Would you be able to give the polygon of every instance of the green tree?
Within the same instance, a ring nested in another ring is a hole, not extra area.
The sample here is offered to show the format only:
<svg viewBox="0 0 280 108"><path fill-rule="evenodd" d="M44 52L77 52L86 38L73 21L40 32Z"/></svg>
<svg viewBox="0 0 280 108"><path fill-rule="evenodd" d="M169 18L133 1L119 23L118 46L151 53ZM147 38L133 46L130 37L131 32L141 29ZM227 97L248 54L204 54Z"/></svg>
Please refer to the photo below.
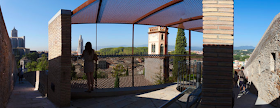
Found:
<svg viewBox="0 0 280 108"><path fill-rule="evenodd" d="M39 56L39 54L35 52L31 53L30 53L26 55L27 58L32 61L36 61Z"/></svg>
<svg viewBox="0 0 280 108"><path fill-rule="evenodd" d="M114 88L119 88L119 75L116 75L115 78Z"/></svg>
<svg viewBox="0 0 280 108"><path fill-rule="evenodd" d="M127 66L126 72L126 76L130 75L129 74L128 71L128 67Z"/></svg>
<svg viewBox="0 0 280 108"><path fill-rule="evenodd" d="M72 79L76 79L77 77L75 70L75 65L72 64L71 69L71 77Z"/></svg>
<svg viewBox="0 0 280 108"><path fill-rule="evenodd" d="M36 66L37 68L37 62L35 61L31 61L33 62L29 62L26 64L27 70L28 72L32 71L36 71L37 70Z"/></svg>
<svg viewBox="0 0 280 108"><path fill-rule="evenodd" d="M125 70L122 64L117 64L119 65L115 65L117 66L113 68L114 72L113 75L115 78L114 88L119 88L119 75L121 75L121 73L125 71Z"/></svg>
<svg viewBox="0 0 280 108"><path fill-rule="evenodd" d="M178 54L186 54L185 46L186 48L187 46L186 39L184 29L178 28L177 34L175 48L175 52L173 53ZM173 70L172 75L173 73L173 80L176 80L178 76L177 74L178 70L178 62L180 61L185 62L186 60L186 58L184 57L180 57L176 56L175 58L174 56Z"/></svg>
<svg viewBox="0 0 280 108"><path fill-rule="evenodd" d="M124 73L125 70L122 64L119 64L117 65L113 68L114 72L113 73L113 77L115 77L117 75L121 75L123 71Z"/></svg>
<svg viewBox="0 0 280 108"><path fill-rule="evenodd" d="M47 58L45 54L42 54L42 56L38 61L38 63L36 67L37 67L37 70L42 71L48 70L48 62Z"/></svg>

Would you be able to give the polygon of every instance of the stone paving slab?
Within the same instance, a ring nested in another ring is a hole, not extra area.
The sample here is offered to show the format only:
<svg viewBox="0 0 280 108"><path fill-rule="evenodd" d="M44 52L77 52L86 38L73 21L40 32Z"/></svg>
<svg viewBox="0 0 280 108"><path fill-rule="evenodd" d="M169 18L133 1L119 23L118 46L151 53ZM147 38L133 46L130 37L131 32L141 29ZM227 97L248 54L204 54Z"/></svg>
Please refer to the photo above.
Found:
<svg viewBox="0 0 280 108"><path fill-rule="evenodd" d="M177 85L172 85L162 89L145 93L137 94L132 94L120 96L112 97L93 98L85 99L78 99L72 100L71 104L71 108L83 107L88 108L133 108L157 108L159 107L166 102L170 100L179 94L180 92L176 90ZM175 106L178 107L178 106L179 105Z"/></svg>
<svg viewBox="0 0 280 108"><path fill-rule="evenodd" d="M11 95L8 103L7 108L57 108L54 104L45 97L42 97L40 92L38 91L34 91L34 87L27 81L24 79L21 83L17 82L16 83L13 91Z"/></svg>

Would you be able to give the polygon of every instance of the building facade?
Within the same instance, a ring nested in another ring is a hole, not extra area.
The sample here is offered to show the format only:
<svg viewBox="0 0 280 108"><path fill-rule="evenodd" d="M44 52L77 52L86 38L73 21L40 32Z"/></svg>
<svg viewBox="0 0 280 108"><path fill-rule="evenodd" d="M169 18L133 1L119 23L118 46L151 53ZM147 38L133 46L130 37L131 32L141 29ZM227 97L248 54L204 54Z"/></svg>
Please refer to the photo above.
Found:
<svg viewBox="0 0 280 108"><path fill-rule="evenodd" d="M149 28L148 35L148 54L165 54L165 47L164 47L166 43L165 42L165 38L168 36L165 36L165 29L167 28L158 26L157 27L153 27Z"/></svg>
<svg viewBox="0 0 280 108"><path fill-rule="evenodd" d="M18 32L15 28L15 26L12 31L11 29L11 37L9 37L11 42L12 47L12 51L13 53L16 57L16 59L20 59L22 56L27 54L30 53L30 49L26 48L25 47L25 36L19 37L18 36Z"/></svg>
<svg viewBox="0 0 280 108"><path fill-rule="evenodd" d="M165 44L165 39L169 40L168 39L165 32L166 30L168 35L168 29L167 31L165 27L156 26L158 27L153 27L149 28L148 37L148 54L155 55L161 54L165 54L165 47L167 51L168 49L164 46L168 46L168 42L167 40ZM163 76L164 74L164 68L170 68L165 66L164 65L164 58L159 57L157 58L145 58L145 65L144 63L145 71L145 79L146 79L153 83L156 83L157 79L158 81L157 76L159 75Z"/></svg>
<svg viewBox="0 0 280 108"><path fill-rule="evenodd" d="M80 35L79 41L77 49L77 55L82 55L83 49L83 42L82 35Z"/></svg>
<svg viewBox="0 0 280 108"><path fill-rule="evenodd" d="M25 48L25 36L19 37L18 36L18 31L14 28L11 32L11 36L13 37L10 37L11 42L12 46L12 48L22 47Z"/></svg>

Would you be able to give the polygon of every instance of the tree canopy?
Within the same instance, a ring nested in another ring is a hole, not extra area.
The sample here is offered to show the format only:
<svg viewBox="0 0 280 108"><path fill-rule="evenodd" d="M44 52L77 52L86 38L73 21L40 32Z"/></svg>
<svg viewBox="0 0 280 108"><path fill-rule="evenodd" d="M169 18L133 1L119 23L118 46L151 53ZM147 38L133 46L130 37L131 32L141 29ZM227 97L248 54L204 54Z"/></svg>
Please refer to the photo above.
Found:
<svg viewBox="0 0 280 108"><path fill-rule="evenodd" d="M186 39L184 30L180 28L178 28L177 35L176 39L175 50L174 54L186 54L185 46L186 48L187 46ZM174 57L173 69L172 73L173 77L173 80L176 80L178 76L178 66L179 68L178 63L179 61L184 62L186 61L186 58L184 57L176 57L178 56Z"/></svg>

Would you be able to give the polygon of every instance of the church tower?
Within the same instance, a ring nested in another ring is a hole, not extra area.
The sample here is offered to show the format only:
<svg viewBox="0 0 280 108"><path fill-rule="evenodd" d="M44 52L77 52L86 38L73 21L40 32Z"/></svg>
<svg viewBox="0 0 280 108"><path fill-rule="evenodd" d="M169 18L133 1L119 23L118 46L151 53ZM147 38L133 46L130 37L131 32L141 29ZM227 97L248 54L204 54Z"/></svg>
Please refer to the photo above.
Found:
<svg viewBox="0 0 280 108"><path fill-rule="evenodd" d="M77 51L78 56L79 55L82 55L83 49L83 42L82 35L80 35L79 40Z"/></svg>
<svg viewBox="0 0 280 108"><path fill-rule="evenodd" d="M15 28L15 26L11 32L12 37L18 37L17 32L18 32Z"/></svg>
<svg viewBox="0 0 280 108"><path fill-rule="evenodd" d="M149 28L148 35L148 54L165 54L165 50L167 50L165 46L167 46L168 42L168 40L165 44L165 39L169 40L168 39L166 35L165 37L165 29L167 28L158 26L157 27L153 27ZM168 30L167 31L168 33Z"/></svg>

